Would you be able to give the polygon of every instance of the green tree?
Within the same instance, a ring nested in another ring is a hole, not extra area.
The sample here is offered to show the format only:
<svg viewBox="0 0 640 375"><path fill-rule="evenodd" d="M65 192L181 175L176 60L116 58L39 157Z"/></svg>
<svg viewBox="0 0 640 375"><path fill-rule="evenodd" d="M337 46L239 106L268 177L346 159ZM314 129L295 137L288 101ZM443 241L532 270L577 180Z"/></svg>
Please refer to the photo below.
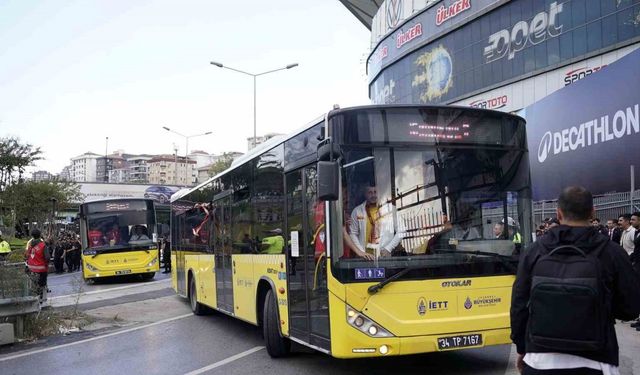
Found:
<svg viewBox="0 0 640 375"><path fill-rule="evenodd" d="M17 137L4 137L0 139L0 191L2 191L14 183L22 181L26 167L33 165L37 161L42 159L42 152L40 148L27 143L22 143Z"/></svg>
<svg viewBox="0 0 640 375"><path fill-rule="evenodd" d="M7 187L1 194L1 202L4 210L12 213L21 229L26 232L25 223L36 222L42 230L44 223L50 221L53 207L52 199L56 199L56 208L59 210L69 207L72 202L81 200L81 195L78 184L70 182L48 181L37 182L33 181L25 181L27 182L15 183Z"/></svg>
<svg viewBox="0 0 640 375"><path fill-rule="evenodd" d="M230 153L225 152L220 158L219 160L212 164L208 171L209 176L212 177L230 167L233 161L233 158Z"/></svg>

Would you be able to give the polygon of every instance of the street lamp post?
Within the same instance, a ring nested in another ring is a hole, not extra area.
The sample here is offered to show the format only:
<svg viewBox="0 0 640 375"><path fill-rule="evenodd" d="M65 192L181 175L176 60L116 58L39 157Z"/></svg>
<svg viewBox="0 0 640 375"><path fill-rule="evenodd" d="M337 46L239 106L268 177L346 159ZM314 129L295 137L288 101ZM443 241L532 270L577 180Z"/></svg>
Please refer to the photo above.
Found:
<svg viewBox="0 0 640 375"><path fill-rule="evenodd" d="M188 150L189 138L190 138L207 135L208 135L213 133L211 131L199 134L191 135L187 136L169 128L170 127L163 126L162 128L168 131L178 135L184 137L186 142L185 147L185 187L189 185L187 184L188 176ZM177 167L177 155L176 157L176 169ZM176 185L177 183L177 171L176 173ZM177 154L177 148L176 150L176 156Z"/></svg>
<svg viewBox="0 0 640 375"><path fill-rule="evenodd" d="M256 115L257 111L256 106L256 77L279 71L284 70L290 69L298 66L300 64L296 63L289 64L284 67L255 74L244 71L227 66L226 66L219 62L211 61L210 64L220 68L224 68L253 77L253 113L254 117L253 136L253 146L255 147L257 139L256 130Z"/></svg>

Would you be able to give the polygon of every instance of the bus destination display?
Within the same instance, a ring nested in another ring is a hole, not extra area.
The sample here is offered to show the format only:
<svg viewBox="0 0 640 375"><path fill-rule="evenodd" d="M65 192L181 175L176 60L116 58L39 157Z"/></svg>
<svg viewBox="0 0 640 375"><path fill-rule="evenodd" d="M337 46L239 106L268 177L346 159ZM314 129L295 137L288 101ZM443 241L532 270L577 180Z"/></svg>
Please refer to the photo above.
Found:
<svg viewBox="0 0 640 375"><path fill-rule="evenodd" d="M420 138L450 140L462 140L470 136L470 124L466 123L459 125L452 126L434 125L423 123L411 122L408 124L409 132L409 136Z"/></svg>
<svg viewBox="0 0 640 375"><path fill-rule="evenodd" d="M498 119L482 116L426 116L402 114L397 116L389 116L389 141L394 142L458 143L487 144L500 144L502 140L502 122Z"/></svg>
<svg viewBox="0 0 640 375"><path fill-rule="evenodd" d="M110 202L100 202L92 203L88 204L87 208L89 213L109 212L134 211L144 210L147 209L147 203L144 201L125 201L121 202L114 201Z"/></svg>

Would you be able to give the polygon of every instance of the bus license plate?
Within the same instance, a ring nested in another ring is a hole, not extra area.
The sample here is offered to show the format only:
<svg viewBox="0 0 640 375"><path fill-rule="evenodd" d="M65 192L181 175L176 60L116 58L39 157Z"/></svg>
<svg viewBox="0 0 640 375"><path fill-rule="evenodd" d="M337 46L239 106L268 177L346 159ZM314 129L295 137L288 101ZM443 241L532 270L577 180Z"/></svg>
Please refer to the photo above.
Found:
<svg viewBox="0 0 640 375"><path fill-rule="evenodd" d="M120 271L115 271L115 274L118 275L130 274L131 272L131 270L118 270Z"/></svg>
<svg viewBox="0 0 640 375"><path fill-rule="evenodd" d="M444 350L458 348L482 345L482 334L470 334L468 335L464 335L445 337L438 338L438 346L439 350Z"/></svg>

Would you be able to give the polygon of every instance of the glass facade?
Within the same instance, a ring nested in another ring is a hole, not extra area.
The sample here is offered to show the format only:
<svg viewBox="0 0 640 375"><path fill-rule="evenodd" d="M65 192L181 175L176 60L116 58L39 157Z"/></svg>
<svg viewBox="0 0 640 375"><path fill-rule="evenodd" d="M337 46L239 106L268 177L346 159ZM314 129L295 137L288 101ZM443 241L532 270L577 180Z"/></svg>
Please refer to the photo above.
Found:
<svg viewBox="0 0 640 375"><path fill-rule="evenodd" d="M417 104L450 102L469 94L519 77L541 73L552 68L632 43L640 39L640 0L603 0L599 1L573 0L562 1L514 0L417 49L381 71L372 81L370 87L370 97L374 103L406 103ZM386 47L381 43L377 48Z"/></svg>

